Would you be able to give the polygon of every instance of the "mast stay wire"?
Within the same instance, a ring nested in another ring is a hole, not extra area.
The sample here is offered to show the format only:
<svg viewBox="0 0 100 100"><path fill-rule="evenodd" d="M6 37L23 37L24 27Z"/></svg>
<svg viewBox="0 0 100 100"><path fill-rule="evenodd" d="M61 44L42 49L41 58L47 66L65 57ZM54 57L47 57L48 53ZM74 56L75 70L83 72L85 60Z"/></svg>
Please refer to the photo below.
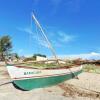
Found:
<svg viewBox="0 0 100 100"><path fill-rule="evenodd" d="M48 45L48 49L49 47L56 60L58 65L60 65L59 60L58 62L58 58L53 47L52 46L47 37L45 34L45 33L40 24L36 18L32 12L32 17L35 22L35 24L39 27L40 31L44 34L42 34L44 38Z"/></svg>
<svg viewBox="0 0 100 100"><path fill-rule="evenodd" d="M40 53L40 50L41 50L41 46L43 43L40 42L45 42L46 43L46 41L45 40L43 40L43 34L41 34L40 30L39 30L37 25L35 25L35 31L37 36L34 36L35 40L37 41L37 44L39 44L37 45L37 51L35 52ZM32 17L31 17L31 31L32 33L30 34L30 37L34 35L34 33L33 33ZM42 36L40 39L40 35ZM40 45L39 47L38 45ZM39 35L40 32L40 35ZM32 16L32 15L31 15ZM30 39L31 40L31 39Z"/></svg>

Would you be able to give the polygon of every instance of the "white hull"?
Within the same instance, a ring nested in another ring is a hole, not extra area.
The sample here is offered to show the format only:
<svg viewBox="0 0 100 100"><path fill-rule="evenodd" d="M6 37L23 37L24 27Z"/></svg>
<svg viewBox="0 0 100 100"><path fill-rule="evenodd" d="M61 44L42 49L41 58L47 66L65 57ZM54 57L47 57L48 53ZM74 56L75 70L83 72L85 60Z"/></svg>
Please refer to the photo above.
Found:
<svg viewBox="0 0 100 100"><path fill-rule="evenodd" d="M23 68L19 68L15 66L7 66L8 72L11 78L11 79L16 80L22 79L35 78L45 77L56 76L68 74L76 72L82 70L82 66L72 68L66 69L31 69Z"/></svg>

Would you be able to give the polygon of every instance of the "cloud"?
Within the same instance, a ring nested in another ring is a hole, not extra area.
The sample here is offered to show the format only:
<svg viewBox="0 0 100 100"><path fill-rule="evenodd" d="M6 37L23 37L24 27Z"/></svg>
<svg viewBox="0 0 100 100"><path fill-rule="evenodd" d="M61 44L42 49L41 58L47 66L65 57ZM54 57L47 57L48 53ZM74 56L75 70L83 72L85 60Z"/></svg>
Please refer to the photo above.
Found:
<svg viewBox="0 0 100 100"><path fill-rule="evenodd" d="M53 42L51 42L54 47L61 47L62 45L58 42L54 40L51 41Z"/></svg>
<svg viewBox="0 0 100 100"><path fill-rule="evenodd" d="M29 28L16 28L20 31L22 31L28 33L30 38L33 40L34 39L36 43L47 48L49 48L48 44L47 43L44 39L42 35L42 37L40 37L41 33L40 35L36 33L32 32L33 31Z"/></svg>
<svg viewBox="0 0 100 100"><path fill-rule="evenodd" d="M59 55L60 58L73 59L81 58L84 59L88 59L93 60L91 59L99 60L100 58L100 53L92 52L91 53L79 54L67 55Z"/></svg>
<svg viewBox="0 0 100 100"><path fill-rule="evenodd" d="M53 46L59 48L57 47L62 47L62 49L65 45L66 44L70 43L76 40L77 38L77 36L72 35L68 34L65 32L59 31L55 31L53 30L52 32L48 32L49 39Z"/></svg>
<svg viewBox="0 0 100 100"><path fill-rule="evenodd" d="M58 32L59 37L58 37L60 42L67 43L74 40L75 38L76 37L63 32Z"/></svg>
<svg viewBox="0 0 100 100"><path fill-rule="evenodd" d="M65 45L67 43L69 43L75 40L76 38L76 36L67 34L67 33L60 31L53 31L55 32L51 31L53 32L48 32L48 36L50 41L54 47L61 47ZM29 34L29 39L32 40L36 40L34 41L37 45L38 44L44 47L49 48L49 47L46 41L45 42L45 38L44 38L42 34L41 36L41 32L38 32L38 34L34 32L31 32L33 31L29 28L16 28L20 31L21 31L25 32Z"/></svg>
<svg viewBox="0 0 100 100"><path fill-rule="evenodd" d="M49 48L49 47L46 41L42 40L38 40L38 42L41 46L45 46L43 47Z"/></svg>
<svg viewBox="0 0 100 100"><path fill-rule="evenodd" d="M16 28L20 31L22 31L28 33L32 35L33 33L31 29L29 28Z"/></svg>
<svg viewBox="0 0 100 100"><path fill-rule="evenodd" d="M52 33L54 32L50 32L54 35L51 35L51 40L54 45L54 46L59 47L65 46L66 43L69 43L75 40L76 38L76 36L67 34L67 33L60 31L56 32Z"/></svg>
<svg viewBox="0 0 100 100"><path fill-rule="evenodd" d="M23 49L19 49L18 52L19 55L22 55L24 51Z"/></svg>
<svg viewBox="0 0 100 100"><path fill-rule="evenodd" d="M66 33L66 32L59 31L55 31L53 32L49 32L48 36L49 35L50 36L49 39L55 48L56 47L61 47L66 46L64 45L72 42L76 40L77 38L77 36L71 35Z"/></svg>
<svg viewBox="0 0 100 100"><path fill-rule="evenodd" d="M31 28L17 28L18 30L29 34L29 39L31 40L32 39L36 39L35 33L33 32L32 32Z"/></svg>

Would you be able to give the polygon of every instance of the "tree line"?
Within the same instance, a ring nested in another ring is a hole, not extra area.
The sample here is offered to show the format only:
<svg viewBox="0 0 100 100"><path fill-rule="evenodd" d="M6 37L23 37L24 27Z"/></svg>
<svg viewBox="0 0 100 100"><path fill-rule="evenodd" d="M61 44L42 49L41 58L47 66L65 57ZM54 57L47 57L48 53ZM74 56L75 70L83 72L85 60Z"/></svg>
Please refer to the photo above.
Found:
<svg viewBox="0 0 100 100"><path fill-rule="evenodd" d="M13 45L12 47L12 41L10 36L8 35L4 35L6 36L0 36L0 61L8 61L6 60L12 57L10 56L14 54L14 57L17 59L19 59L19 55L17 53L13 53L11 52L12 50ZM26 59L29 59L27 60L33 59L31 60L36 60L36 56L46 57L46 55L40 54L35 54L31 57Z"/></svg>
<svg viewBox="0 0 100 100"><path fill-rule="evenodd" d="M7 56L10 54L12 47L11 37L7 35L3 36L1 36L0 39L0 60L2 61L6 61Z"/></svg>

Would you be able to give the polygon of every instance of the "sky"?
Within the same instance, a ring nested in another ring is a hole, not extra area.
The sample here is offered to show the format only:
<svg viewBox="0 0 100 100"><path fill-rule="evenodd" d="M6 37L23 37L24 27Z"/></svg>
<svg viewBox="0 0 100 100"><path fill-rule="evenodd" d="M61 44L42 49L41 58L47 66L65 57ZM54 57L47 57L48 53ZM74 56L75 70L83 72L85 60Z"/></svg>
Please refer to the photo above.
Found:
<svg viewBox="0 0 100 100"><path fill-rule="evenodd" d="M86 56L90 55L94 56L95 55L100 57L100 1L98 0L0 0L0 36L7 35L11 36L12 41L13 49L12 47L12 52L17 52L20 56L24 55L29 56L27 55L32 55L35 53L40 53L48 55L51 55L51 53L47 46L46 42L45 42L40 34L42 33L37 29L37 28L34 22L31 18L32 12L33 11L36 17L40 23L44 30L48 38L52 44L58 56L59 55L82 55L84 54Z"/></svg>

